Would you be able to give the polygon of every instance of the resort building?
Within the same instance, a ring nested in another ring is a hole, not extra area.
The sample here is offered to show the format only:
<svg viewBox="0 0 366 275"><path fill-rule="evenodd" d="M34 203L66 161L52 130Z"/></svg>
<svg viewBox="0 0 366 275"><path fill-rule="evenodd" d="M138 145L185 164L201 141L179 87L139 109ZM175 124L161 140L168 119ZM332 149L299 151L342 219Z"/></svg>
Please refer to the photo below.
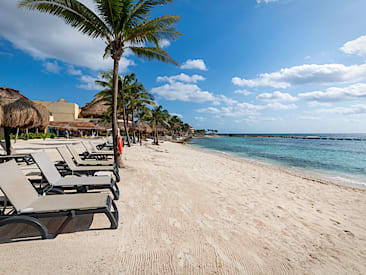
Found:
<svg viewBox="0 0 366 275"><path fill-rule="evenodd" d="M77 120L79 116L80 111L79 106L75 103L70 103L65 100L66 99L61 98L60 100L56 102L44 101L34 100L35 103L37 103L41 104L47 108L50 114L50 121L65 121L69 122Z"/></svg>

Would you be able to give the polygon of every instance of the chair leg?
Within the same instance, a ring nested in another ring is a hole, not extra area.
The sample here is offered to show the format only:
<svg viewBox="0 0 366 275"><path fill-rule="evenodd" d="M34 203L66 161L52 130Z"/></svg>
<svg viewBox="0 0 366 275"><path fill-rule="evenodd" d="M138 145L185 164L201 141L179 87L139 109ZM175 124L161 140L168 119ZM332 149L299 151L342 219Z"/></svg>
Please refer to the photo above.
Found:
<svg viewBox="0 0 366 275"><path fill-rule="evenodd" d="M6 225L7 224L22 223L27 224L32 226L39 231L42 237L42 239L49 239L50 237L48 231L48 229L37 219L33 217L29 216L12 216L8 218L3 219L5 220L0 220L0 226Z"/></svg>
<svg viewBox="0 0 366 275"><path fill-rule="evenodd" d="M108 218L111 224L110 228L113 229L117 229L118 227L118 223L119 217L118 210L113 200L109 199L107 208L106 208L104 212L105 214ZM113 213L111 207L113 207Z"/></svg>
<svg viewBox="0 0 366 275"><path fill-rule="evenodd" d="M110 191L112 192L114 199L115 200L119 200L120 192L119 188L116 182L112 179L111 185L110 187Z"/></svg>

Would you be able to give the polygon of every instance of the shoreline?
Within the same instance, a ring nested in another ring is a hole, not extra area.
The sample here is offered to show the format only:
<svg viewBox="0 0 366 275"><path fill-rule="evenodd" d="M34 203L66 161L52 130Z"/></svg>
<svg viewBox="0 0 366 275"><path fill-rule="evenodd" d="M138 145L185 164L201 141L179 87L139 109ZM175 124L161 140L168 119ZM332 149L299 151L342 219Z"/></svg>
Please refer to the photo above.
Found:
<svg viewBox="0 0 366 275"><path fill-rule="evenodd" d="M315 171L310 168L305 168L291 167L284 164L269 160L260 160L253 157L253 158L246 156L241 156L234 153L221 151L213 149L201 147L198 145L190 144L188 143L189 146L194 149L201 150L208 153L212 153L229 157L233 158L231 159L246 161L250 163L272 167L283 170L284 172L300 177L324 184L333 184L362 190L366 190L366 182L364 183L359 180L349 177L348 179L346 175L342 176L337 174L331 175L331 170L329 173L320 171Z"/></svg>

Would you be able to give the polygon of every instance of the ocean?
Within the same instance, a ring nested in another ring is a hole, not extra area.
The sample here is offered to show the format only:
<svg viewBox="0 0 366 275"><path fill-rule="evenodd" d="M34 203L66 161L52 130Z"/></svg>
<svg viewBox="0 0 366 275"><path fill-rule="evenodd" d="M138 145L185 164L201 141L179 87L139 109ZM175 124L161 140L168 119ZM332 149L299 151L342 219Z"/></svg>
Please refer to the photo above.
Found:
<svg viewBox="0 0 366 275"><path fill-rule="evenodd" d="M324 175L328 179L353 184L360 184L366 186L366 134L277 134L252 134L249 136L221 136L217 138L195 138L190 141L191 145L203 148L232 154L239 156L282 166L289 168L304 170L304 172L313 172L319 175Z"/></svg>

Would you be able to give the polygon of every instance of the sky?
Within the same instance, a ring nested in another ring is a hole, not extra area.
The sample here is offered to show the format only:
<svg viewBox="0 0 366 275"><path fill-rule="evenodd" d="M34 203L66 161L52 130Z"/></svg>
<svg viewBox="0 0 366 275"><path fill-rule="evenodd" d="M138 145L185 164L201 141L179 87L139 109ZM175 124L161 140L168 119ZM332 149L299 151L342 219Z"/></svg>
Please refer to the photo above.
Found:
<svg viewBox="0 0 366 275"><path fill-rule="evenodd" d="M185 121L197 129L217 129L222 133L366 133L366 21L364 17L366 0L234 0L176 0L171 4L155 8L153 16L169 14L182 16L177 28L184 35L174 42L162 41L162 45L180 65L176 66L155 61L147 62L127 53L121 60L120 74L134 73L147 89L153 93L157 103L163 105L170 113L179 115ZM62 98L83 106L92 99L99 89L94 82L98 77L98 73L112 70L112 59L103 59L105 45L102 40L90 38L79 33L56 17L17 8L17 0L0 0L0 85L20 90L27 97L34 100L56 101ZM93 0L80 0L89 7L93 8Z"/></svg>

